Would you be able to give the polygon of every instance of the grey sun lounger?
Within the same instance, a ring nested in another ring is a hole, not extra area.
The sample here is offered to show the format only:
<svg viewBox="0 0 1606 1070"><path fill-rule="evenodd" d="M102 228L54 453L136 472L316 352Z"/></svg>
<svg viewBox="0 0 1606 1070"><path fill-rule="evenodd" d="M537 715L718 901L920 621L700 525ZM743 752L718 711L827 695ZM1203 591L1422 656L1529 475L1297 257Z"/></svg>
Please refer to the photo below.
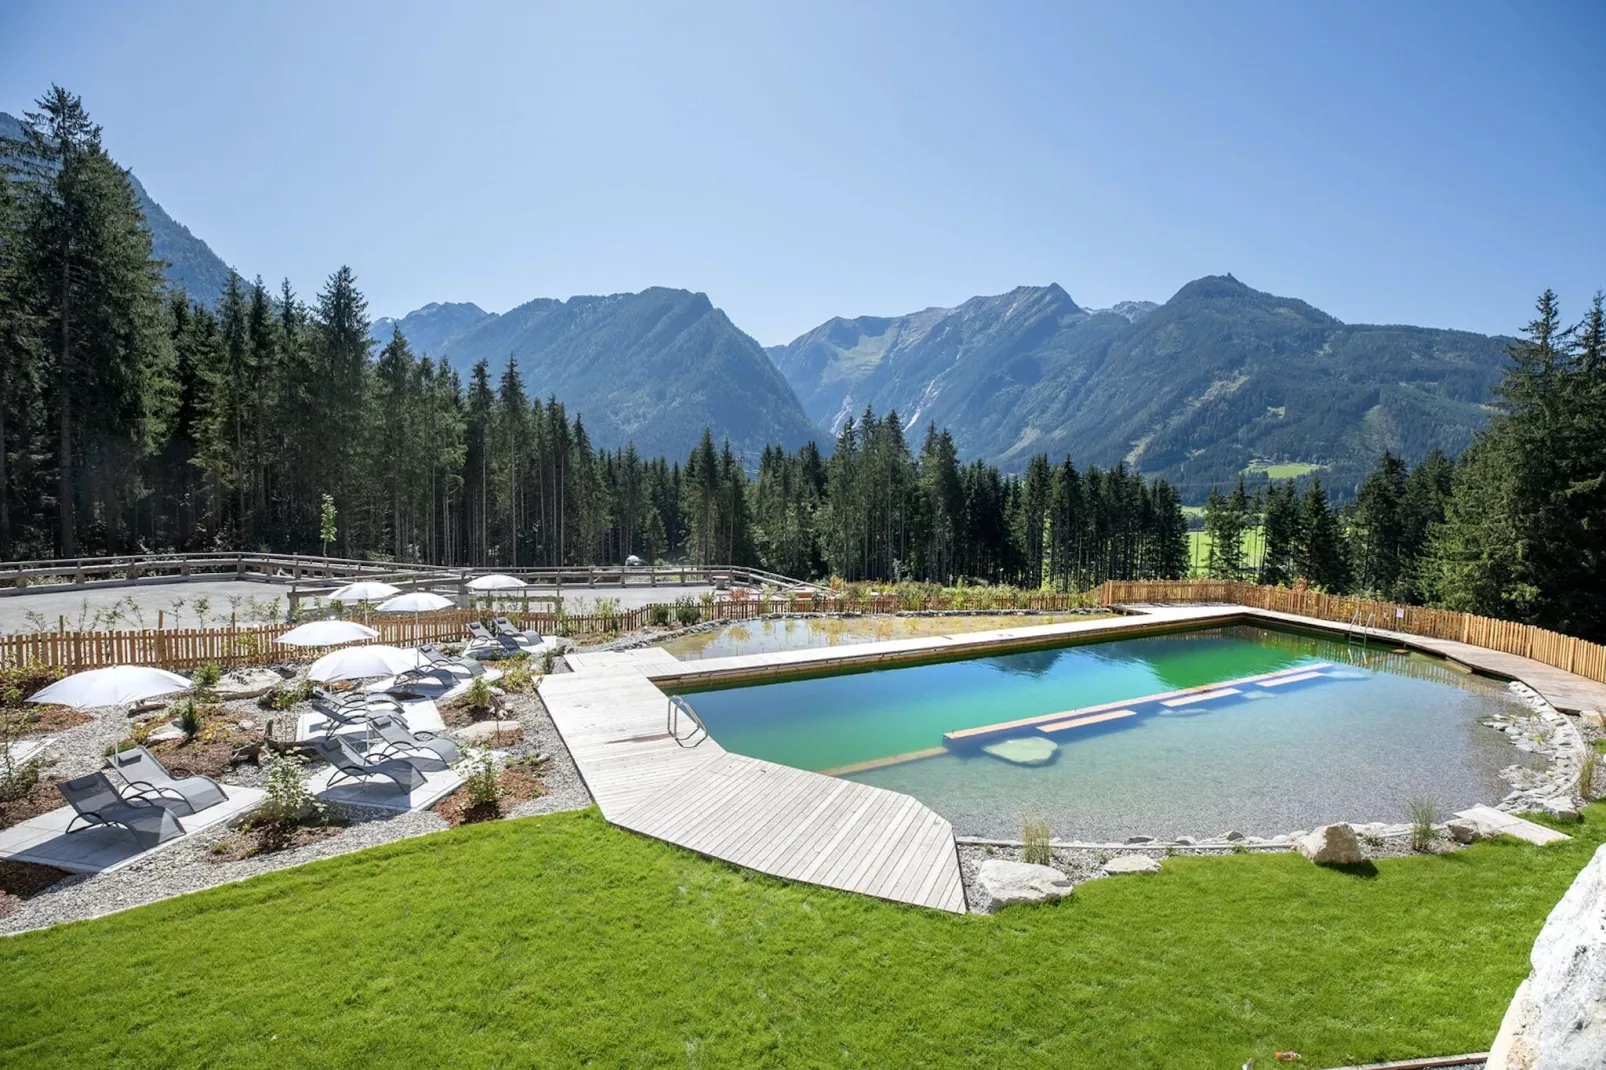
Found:
<svg viewBox="0 0 1606 1070"><path fill-rule="evenodd" d="M413 752L426 759L436 758L444 765L449 765L459 759L459 749L453 741L439 737L428 731L412 731L397 717L375 717L368 722L369 731L380 738L383 744L381 754L385 757L406 757L405 752Z"/></svg>
<svg viewBox="0 0 1606 1070"><path fill-rule="evenodd" d="M329 763L335 771L325 786L330 787L343 780L362 780L372 777L383 777L392 781L400 792L408 793L426 783L425 775L412 760L401 757L382 758L370 760L359 754L344 740L336 736L327 736L311 742L319 756Z"/></svg>
<svg viewBox="0 0 1606 1070"><path fill-rule="evenodd" d="M434 644L427 644L417 648L420 655L433 667L445 668L448 672L455 668L462 668L471 678L485 673L485 667L471 658L454 658L447 655Z"/></svg>
<svg viewBox="0 0 1606 1070"><path fill-rule="evenodd" d="M515 627L507 617L497 617L492 622L501 636L512 638L516 641L521 640L537 644L541 642L541 636L533 630L521 630Z"/></svg>
<svg viewBox="0 0 1606 1070"><path fill-rule="evenodd" d="M185 834L185 829L169 808L148 801L124 799L104 773L96 772L59 782L56 787L76 813L65 830L69 834L95 827L116 828L128 832L142 849L148 849Z"/></svg>
<svg viewBox="0 0 1606 1070"><path fill-rule="evenodd" d="M500 634L494 634L478 621L473 621L468 624L468 631L473 640L509 649L517 649L517 643L512 641L510 637Z"/></svg>
<svg viewBox="0 0 1606 1070"><path fill-rule="evenodd" d="M111 755L111 767L130 789L123 794L126 800L141 799L187 815L226 801L226 794L212 778L199 775L176 778L143 746Z"/></svg>
<svg viewBox="0 0 1606 1070"><path fill-rule="evenodd" d="M342 728L364 726L375 717L399 715L402 711L401 703L391 696L380 694L371 694L358 701L331 701L322 695L315 695L311 701L313 710L329 722Z"/></svg>

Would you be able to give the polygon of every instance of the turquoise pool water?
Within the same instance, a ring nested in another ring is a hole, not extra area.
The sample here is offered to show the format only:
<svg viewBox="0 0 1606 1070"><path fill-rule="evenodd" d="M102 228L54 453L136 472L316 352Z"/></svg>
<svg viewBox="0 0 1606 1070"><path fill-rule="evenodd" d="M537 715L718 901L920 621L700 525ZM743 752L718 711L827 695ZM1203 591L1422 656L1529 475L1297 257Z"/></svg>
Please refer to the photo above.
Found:
<svg viewBox="0 0 1606 1070"><path fill-rule="evenodd" d="M1286 690L1246 688L1243 696L1174 709L1146 708L1143 715L1055 735L1059 750L1049 765L1024 768L972 750L838 774L914 795L950 819L959 833L1016 838L1025 816L1044 817L1059 837L1198 836L1236 828L1248 834L1271 835L1334 820L1404 822L1413 798L1432 798L1445 812L1505 795L1498 771L1525 758L1480 721L1518 705L1503 684L1423 658L1377 651L1364 655L1331 640L1246 626L703 692L690 699L712 734L728 750L824 772L943 746L943 733L1329 662L1336 667Z"/></svg>

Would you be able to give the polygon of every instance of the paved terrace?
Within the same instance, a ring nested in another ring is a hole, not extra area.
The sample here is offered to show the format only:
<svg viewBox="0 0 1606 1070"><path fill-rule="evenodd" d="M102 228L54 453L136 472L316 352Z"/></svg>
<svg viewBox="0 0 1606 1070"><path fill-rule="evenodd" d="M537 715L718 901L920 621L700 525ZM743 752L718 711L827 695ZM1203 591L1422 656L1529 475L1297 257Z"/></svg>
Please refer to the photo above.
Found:
<svg viewBox="0 0 1606 1070"><path fill-rule="evenodd" d="M1007 653L1070 641L1131 638L1216 624L1244 623L1288 626L1342 636L1348 625L1234 605L1128 607L1128 616L955 635L681 662L657 647L627 652L569 655L574 673L548 677L540 693L607 820L712 857L774 875L954 912L965 912L965 903L951 825L909 796L726 752L713 738L685 747L668 732L666 692L690 685L761 680L819 671L871 669L962 656ZM1529 659L1466 644L1361 628L1375 641L1437 654L1471 668L1523 681L1561 710L1606 709L1606 686Z"/></svg>

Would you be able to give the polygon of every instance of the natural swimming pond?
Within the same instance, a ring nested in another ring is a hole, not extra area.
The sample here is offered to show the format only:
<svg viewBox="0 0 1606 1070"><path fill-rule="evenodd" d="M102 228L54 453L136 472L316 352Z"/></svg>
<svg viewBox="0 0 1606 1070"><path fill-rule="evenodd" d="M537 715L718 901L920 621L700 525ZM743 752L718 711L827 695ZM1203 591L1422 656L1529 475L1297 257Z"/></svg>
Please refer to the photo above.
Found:
<svg viewBox="0 0 1606 1070"><path fill-rule="evenodd" d="M933 636L1095 619L1097 614L1036 613L1032 614L984 614L929 616L793 617L746 621L670 639L656 644L682 660L692 660Z"/></svg>
<svg viewBox="0 0 1606 1070"><path fill-rule="evenodd" d="M1433 659L1256 627L1231 627L702 692L690 699L714 737L729 750L913 794L951 820L959 834L1018 838L1025 815L1045 818L1058 838L1119 839L1131 835L1211 835L1235 828L1249 835L1275 835L1336 820L1406 822L1413 799L1431 798L1444 813L1506 794L1498 771L1526 757L1480 721L1521 708L1503 683L1457 670ZM1046 764L1026 766L995 758L979 747L1008 738L1050 739L1057 747ZM876 762L943 747L945 733L1039 717L1039 724L961 743L930 756L871 767ZM1046 716L1103 704L1113 710L1111 719L1089 723ZM1190 694L1138 704L1131 700L1267 676L1220 693Z"/></svg>

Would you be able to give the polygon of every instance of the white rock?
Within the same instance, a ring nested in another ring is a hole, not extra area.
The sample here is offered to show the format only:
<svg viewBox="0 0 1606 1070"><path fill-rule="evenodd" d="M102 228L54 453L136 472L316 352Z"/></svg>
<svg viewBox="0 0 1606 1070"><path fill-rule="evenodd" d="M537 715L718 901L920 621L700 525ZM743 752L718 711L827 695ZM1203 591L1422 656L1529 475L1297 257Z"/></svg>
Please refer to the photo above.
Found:
<svg viewBox="0 0 1606 1070"><path fill-rule="evenodd" d="M1606 729L1606 713L1595 710L1585 710L1580 712L1579 717L1580 723L1586 726Z"/></svg>
<svg viewBox="0 0 1606 1070"><path fill-rule="evenodd" d="M989 859L982 862L977 871L977 884L986 897L985 912L993 912L1006 906L1022 903L1056 900L1071 894L1074 884L1068 876L1052 867L1001 859Z"/></svg>
<svg viewBox="0 0 1606 1070"><path fill-rule="evenodd" d="M487 720L473 723L457 731L456 735L460 740L484 742L489 741L494 742L499 735L503 737L523 731L520 722L513 720Z"/></svg>
<svg viewBox="0 0 1606 1070"><path fill-rule="evenodd" d="M1176 845L1183 846L1192 846L1195 842L1191 837L1181 836L1183 837L1178 837L1173 841Z"/></svg>
<svg viewBox="0 0 1606 1070"><path fill-rule="evenodd" d="M148 742L161 742L169 740L180 739L184 737L183 731L173 722L151 731L146 738Z"/></svg>
<svg viewBox="0 0 1606 1070"><path fill-rule="evenodd" d="M220 700L232 700L258 697L283 684L283 678L276 672L269 669L252 668L230 671L222 676L213 690Z"/></svg>
<svg viewBox="0 0 1606 1070"><path fill-rule="evenodd" d="M1144 854L1127 854L1113 857L1103 865L1103 872L1107 875L1136 874L1151 874L1160 872L1160 864L1154 859Z"/></svg>
<svg viewBox="0 0 1606 1070"><path fill-rule="evenodd" d="M1059 744L1042 736L1031 736L1005 740L984 746L983 751L989 755L1013 764L1025 766L1040 766L1052 762L1059 750Z"/></svg>
<svg viewBox="0 0 1606 1070"><path fill-rule="evenodd" d="M1580 817L1572 799L1562 796L1557 796L1538 800L1535 805L1540 811L1550 816L1564 820L1576 820Z"/></svg>
<svg viewBox="0 0 1606 1070"><path fill-rule="evenodd" d="M1606 845L1602 845L1550 914L1531 952L1532 973L1518 989L1490 1051L1487 1070L1597 1070L1606 1064Z"/></svg>
<svg viewBox="0 0 1606 1070"><path fill-rule="evenodd" d="M1459 844L1471 844L1483 838L1483 834L1475 823L1457 818L1447 823L1447 829L1449 833Z"/></svg>
<svg viewBox="0 0 1606 1070"><path fill-rule="evenodd" d="M1359 863L1363 858L1358 841L1351 826L1345 823L1336 823L1319 828L1300 839L1296 847L1303 856L1315 863L1326 865L1339 865Z"/></svg>

